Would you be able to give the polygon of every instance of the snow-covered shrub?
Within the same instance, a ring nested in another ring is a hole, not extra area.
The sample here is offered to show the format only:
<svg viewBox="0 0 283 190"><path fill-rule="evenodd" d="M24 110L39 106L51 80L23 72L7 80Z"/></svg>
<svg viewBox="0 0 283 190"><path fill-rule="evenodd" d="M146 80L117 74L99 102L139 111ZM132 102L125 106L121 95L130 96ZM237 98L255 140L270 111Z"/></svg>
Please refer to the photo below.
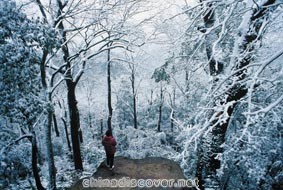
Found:
<svg viewBox="0 0 283 190"><path fill-rule="evenodd" d="M19 180L24 179L28 176L31 175L31 156L30 158L31 152L31 144L29 143L23 143L18 145L17 145L10 148L9 151L5 151L0 157L0 180L2 185L9 185L9 183L13 183L18 181Z"/></svg>
<svg viewBox="0 0 283 190"><path fill-rule="evenodd" d="M102 143L100 142L92 142L85 144L82 148L82 152L84 156L83 158L84 162L85 170L91 172L95 172L97 167L98 167L101 162L105 159L105 154L104 150L101 145L100 146L96 146L100 144Z"/></svg>
<svg viewBox="0 0 283 190"><path fill-rule="evenodd" d="M113 133L117 140L117 155L128 157L135 159L139 159L147 157L166 157L168 158L172 156L175 152L173 148L168 145L166 139L166 135L164 132L156 133L156 131L150 130L144 130L136 129L132 127L127 127L123 129L119 129L115 128Z"/></svg>

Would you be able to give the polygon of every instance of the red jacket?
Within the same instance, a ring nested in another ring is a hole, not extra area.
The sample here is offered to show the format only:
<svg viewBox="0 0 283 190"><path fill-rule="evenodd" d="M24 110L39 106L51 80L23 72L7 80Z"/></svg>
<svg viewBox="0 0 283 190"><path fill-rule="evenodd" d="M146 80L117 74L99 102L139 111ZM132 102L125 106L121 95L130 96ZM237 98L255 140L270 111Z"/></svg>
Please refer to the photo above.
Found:
<svg viewBox="0 0 283 190"><path fill-rule="evenodd" d="M116 141L114 137L112 136L104 136L103 141L102 139L102 143L105 149L107 155L108 154L114 154L116 151Z"/></svg>

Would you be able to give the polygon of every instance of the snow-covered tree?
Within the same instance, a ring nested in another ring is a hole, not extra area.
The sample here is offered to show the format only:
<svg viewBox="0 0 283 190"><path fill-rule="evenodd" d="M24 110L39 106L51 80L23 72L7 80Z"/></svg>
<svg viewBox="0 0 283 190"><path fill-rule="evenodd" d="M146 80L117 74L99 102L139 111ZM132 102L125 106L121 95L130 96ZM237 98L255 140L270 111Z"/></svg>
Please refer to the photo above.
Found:
<svg viewBox="0 0 283 190"><path fill-rule="evenodd" d="M54 28L59 30L61 39L61 49L56 56L58 57L59 53L63 53L63 59L51 59L47 65L48 68L55 69L59 73L64 76L66 84L67 95L71 132L72 145L73 150L75 169L83 169L82 158L80 148L79 136L82 137L82 128L80 124L80 116L77 103L76 90L78 83L85 71L86 65L94 62L96 57L110 50L119 48L126 49L138 41L136 37L129 41L126 37L134 33L130 30L129 21L140 7L141 1L134 1L130 0L124 1L101 1L93 2L73 0L71 1L63 1L59 0L51 3L36 1L42 17L44 21ZM105 63L111 63L105 55Z"/></svg>
<svg viewBox="0 0 283 190"><path fill-rule="evenodd" d="M195 153L188 154L188 149L195 146L196 153L195 158L199 162L195 165L197 170L196 175L199 179L201 188L226 188L239 187L251 188L248 183L258 181L252 188L261 187L262 183L266 183L266 179L262 178L256 180L255 176L250 175L248 179L244 179L245 172L252 173L257 171L256 167L247 171L249 167L245 166L229 168L227 163L238 164L243 159L234 157L239 150L239 155L248 154L256 150L251 148L247 150L241 148L235 151L234 144L251 147L251 143L260 144L265 141L259 140L262 134L251 132L251 128L258 130L265 124L258 124L257 119L262 118L266 123L269 119L263 119L263 113L275 117L280 113L275 111L282 100L280 93L280 82L275 84L271 85L269 80L264 80L264 76L268 73L278 77L274 80L278 81L279 72L273 68L278 68L277 60L281 58L282 52L281 47L273 46L273 50L280 49L277 51L269 52L269 58L266 57L267 45L271 46L273 39L268 39L270 29L273 23L278 23L277 17L282 14L281 2L273 0L259 1L226 1L220 2L203 0L193 6L185 8L185 13L193 17L188 26L186 32L196 37L198 46L194 46L188 53L187 57L191 60L195 60L194 56L204 52L206 56L206 61L202 59L198 64L203 69L208 71L207 77L211 77L210 84L210 90L202 105L205 109L197 114L196 119L196 125L185 129L188 134L186 143L184 145L185 149L182 155L185 154L189 157ZM230 171L241 171L241 181L246 185L235 186L235 181L228 177ZM266 172L270 166L262 160L257 162L253 154L249 159L251 159ZM226 140L230 133L226 132L232 128L237 129L235 132L237 137ZM259 94L264 94L272 99L265 99ZM241 122L235 122L236 118L241 118ZM256 138L252 141L250 140L255 134ZM266 149L270 148L266 140ZM270 130L276 133L276 128ZM278 142L281 137L277 136ZM221 167L223 173L219 172ZM265 135L270 135L268 131Z"/></svg>
<svg viewBox="0 0 283 190"><path fill-rule="evenodd" d="M118 124L120 127L122 129L128 126L133 126L133 103L131 98L132 96L130 89L131 89L129 81L128 82L127 77L125 77L121 82L121 86L118 92L117 93L117 101L116 105L117 109L116 108L117 120Z"/></svg>
<svg viewBox="0 0 283 190"><path fill-rule="evenodd" d="M13 144L25 139L28 139L32 145L31 151L32 161L32 169L38 189L44 189L40 182L40 178L37 166L38 151L37 138L38 126L45 111L45 102L41 96L42 88L40 74L40 57L39 48L43 47L51 51L56 45L56 33L54 30L47 27L38 20L30 20L14 2L9 0L0 1L1 27L1 37L0 74L1 80L0 84L1 92L1 97L0 101L2 106L0 112L1 117L4 117L4 121L9 121L0 129L4 132L8 129L12 132L5 141L8 140L7 144L5 144L1 151L5 155ZM15 160L14 159L8 161L15 164ZM7 125L11 122L11 126Z"/></svg>

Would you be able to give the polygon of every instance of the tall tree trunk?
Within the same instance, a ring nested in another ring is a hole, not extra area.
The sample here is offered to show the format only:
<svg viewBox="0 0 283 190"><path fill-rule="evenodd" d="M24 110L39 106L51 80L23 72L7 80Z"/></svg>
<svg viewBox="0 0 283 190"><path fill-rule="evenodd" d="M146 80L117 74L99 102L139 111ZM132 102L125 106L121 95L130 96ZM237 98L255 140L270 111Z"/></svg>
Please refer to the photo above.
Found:
<svg viewBox="0 0 283 190"><path fill-rule="evenodd" d="M78 170L83 170L83 166L82 161L80 147L79 128L80 127L79 112L77 107L77 103L75 93L75 86L76 86L74 82L68 79L66 79L67 86L68 90L68 103L70 119L71 131L71 138L72 142L73 154L75 169Z"/></svg>
<svg viewBox="0 0 283 190"><path fill-rule="evenodd" d="M32 169L36 184L37 189L40 190L45 190L45 188L43 187L41 182L39 173L37 165L38 154L38 150L36 138L35 134L33 131L33 136L31 140L32 146Z"/></svg>
<svg viewBox="0 0 283 190"><path fill-rule="evenodd" d="M134 95L133 102L134 116L133 114L134 118L133 116L134 124L134 128L137 129L138 128L137 125L138 127L137 120L137 113L136 102L136 98Z"/></svg>
<svg viewBox="0 0 283 190"><path fill-rule="evenodd" d="M175 131L174 130L174 124L175 110L174 111L175 107L176 95L176 90L174 87L173 91L172 104L171 106L172 108L171 120L170 118L171 126L171 132Z"/></svg>
<svg viewBox="0 0 283 190"><path fill-rule="evenodd" d="M45 134L45 141L48 161L49 181L49 189L53 190L56 189L56 172L55 167L53 150L52 141L51 130L52 126L53 106L49 89L48 91L48 86L46 80L46 73L45 64L48 53L46 50L43 50L43 56L41 60L40 66L41 76L41 80L43 88L43 97L47 104L47 109L46 107L47 113L47 121L44 128Z"/></svg>
<svg viewBox="0 0 283 190"><path fill-rule="evenodd" d="M49 176L49 180L50 184L49 185L49 189L53 190L56 189L56 171L54 161L54 156L53 149L51 132L52 124L53 110L53 106L51 102L51 99L49 99L49 104L47 110L48 108L47 123L45 129L46 138L47 154L48 160Z"/></svg>
<svg viewBox="0 0 283 190"><path fill-rule="evenodd" d="M112 108L111 87L111 53L110 48L107 52L107 78L108 94L108 118L107 120L108 130L112 130L112 114L113 110Z"/></svg>
<svg viewBox="0 0 283 190"><path fill-rule="evenodd" d="M198 187L202 190L204 189L203 172L204 166L204 161L203 163L204 154L203 156L204 152L203 149L202 145L203 147L203 143L202 141L203 137L200 137L200 142L198 143L197 150L197 160L198 158L196 169L196 174L195 176L198 180Z"/></svg>
<svg viewBox="0 0 283 190"><path fill-rule="evenodd" d="M160 88L160 97L159 112L158 110L159 115L158 120L157 131L160 132L161 132L161 128L162 114L163 99L163 89L162 82L159 84L161 85Z"/></svg>
<svg viewBox="0 0 283 190"><path fill-rule="evenodd" d="M132 70L131 73L131 84L132 88L133 104L133 120L134 128L137 129L137 115L136 100L136 94L135 90L136 92L135 85L135 69L134 64L131 69Z"/></svg>
<svg viewBox="0 0 283 190"><path fill-rule="evenodd" d="M74 82L72 74L72 66L68 58L69 58L70 55L68 47L66 34L62 19L62 14L64 11L64 6L67 4L63 4L61 0L57 0L56 2L58 7L57 16L58 18L54 24L54 26L58 25L58 29L60 30L63 41L63 44L61 48L63 53L63 58L66 65L65 70L66 70L65 74L65 78L67 89L68 104L70 121L71 132L71 136L73 152L74 161L75 169L78 170L83 170L83 165L81 156L80 143L80 136L79 128L81 131L80 124L80 119L75 92L75 87L76 89L77 82Z"/></svg>

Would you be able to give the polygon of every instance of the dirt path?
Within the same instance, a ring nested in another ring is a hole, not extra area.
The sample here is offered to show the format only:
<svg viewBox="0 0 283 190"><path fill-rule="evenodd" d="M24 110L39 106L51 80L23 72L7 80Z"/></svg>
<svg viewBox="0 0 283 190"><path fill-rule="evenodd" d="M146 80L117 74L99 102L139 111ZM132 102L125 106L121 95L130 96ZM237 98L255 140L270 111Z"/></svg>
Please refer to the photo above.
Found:
<svg viewBox="0 0 283 190"><path fill-rule="evenodd" d="M157 188L143 188L139 187L127 188L126 187L122 188L114 187L116 188L101 188L95 187L84 188L82 184L84 183L87 185L91 186L91 180L102 179L116 179L120 184L122 183L121 179L124 179L124 183L127 176L131 179L185 179L181 169L176 163L170 160L163 158L148 158L135 160L121 157L115 157L115 167L111 172L109 169L103 162L100 166L95 174L91 177L84 178L80 180L71 187L70 190L95 189L119 189L123 190L130 189L167 189L165 190L174 189L193 189L191 188L176 188L171 187L161 188L160 186Z"/></svg>

